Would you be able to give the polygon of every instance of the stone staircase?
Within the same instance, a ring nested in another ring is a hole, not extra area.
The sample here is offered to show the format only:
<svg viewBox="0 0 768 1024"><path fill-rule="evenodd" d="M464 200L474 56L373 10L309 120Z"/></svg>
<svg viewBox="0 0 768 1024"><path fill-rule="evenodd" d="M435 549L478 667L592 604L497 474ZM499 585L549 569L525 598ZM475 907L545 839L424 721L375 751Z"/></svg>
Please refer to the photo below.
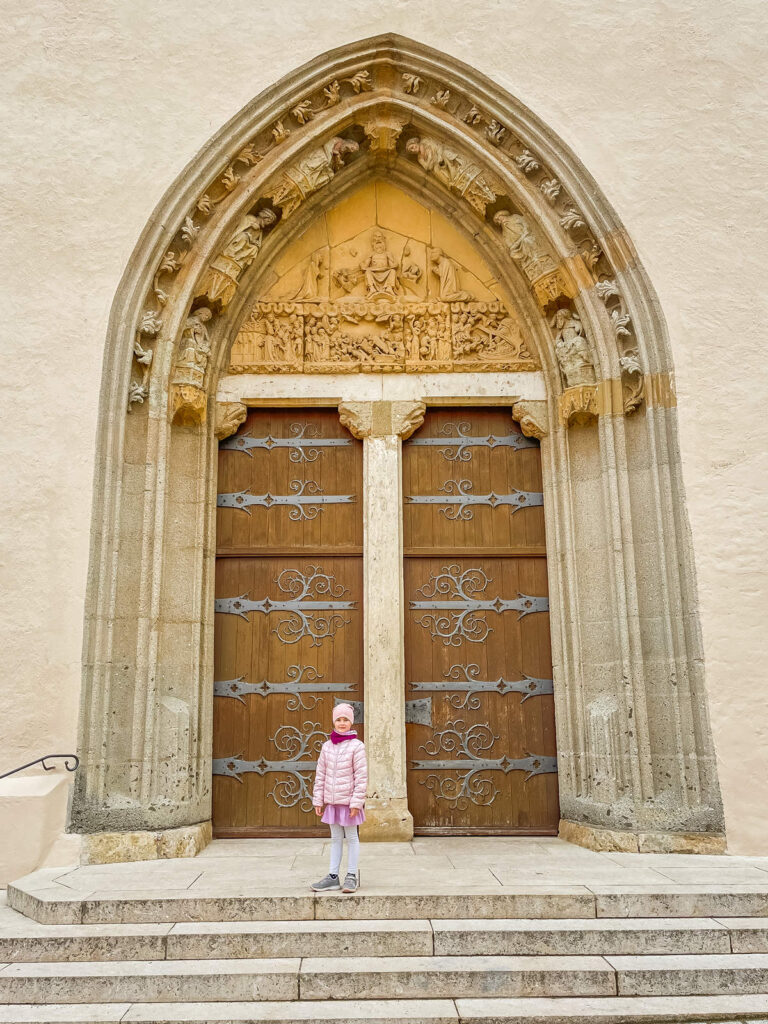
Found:
<svg viewBox="0 0 768 1024"><path fill-rule="evenodd" d="M140 893L86 895L38 880L11 885L0 920L0 1014L0 1022L273 1022L404 1022L482 1024L628 1024L632 1022L768 1020L768 886L636 886L634 891L574 891L577 887L521 887L519 892L461 892L324 894Z"/></svg>

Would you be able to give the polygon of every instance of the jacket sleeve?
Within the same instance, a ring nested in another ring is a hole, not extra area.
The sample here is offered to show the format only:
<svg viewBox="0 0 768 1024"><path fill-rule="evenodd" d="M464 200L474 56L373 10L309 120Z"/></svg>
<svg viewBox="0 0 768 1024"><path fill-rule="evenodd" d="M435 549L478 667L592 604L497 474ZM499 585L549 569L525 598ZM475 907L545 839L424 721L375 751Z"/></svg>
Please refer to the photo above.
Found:
<svg viewBox="0 0 768 1024"><path fill-rule="evenodd" d="M320 751L315 776L312 801L314 806L319 807L323 807L323 800L327 767L326 762L326 752L324 744Z"/></svg>
<svg viewBox="0 0 768 1024"><path fill-rule="evenodd" d="M361 741L356 747L354 754L353 763L354 778L353 785L353 792L349 804L350 808L354 808L361 809L364 805L367 792L368 773L367 768L367 758L364 744Z"/></svg>

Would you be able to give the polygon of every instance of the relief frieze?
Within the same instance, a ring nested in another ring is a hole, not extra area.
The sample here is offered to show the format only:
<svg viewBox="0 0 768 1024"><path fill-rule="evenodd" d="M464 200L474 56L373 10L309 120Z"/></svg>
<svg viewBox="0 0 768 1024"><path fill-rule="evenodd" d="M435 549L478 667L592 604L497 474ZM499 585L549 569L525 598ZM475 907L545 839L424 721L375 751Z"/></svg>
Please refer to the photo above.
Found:
<svg viewBox="0 0 768 1024"><path fill-rule="evenodd" d="M501 302L477 302L337 301L309 302L258 302L242 327L233 348L229 373L342 373L369 372L528 371L540 368L522 336L518 324Z"/></svg>

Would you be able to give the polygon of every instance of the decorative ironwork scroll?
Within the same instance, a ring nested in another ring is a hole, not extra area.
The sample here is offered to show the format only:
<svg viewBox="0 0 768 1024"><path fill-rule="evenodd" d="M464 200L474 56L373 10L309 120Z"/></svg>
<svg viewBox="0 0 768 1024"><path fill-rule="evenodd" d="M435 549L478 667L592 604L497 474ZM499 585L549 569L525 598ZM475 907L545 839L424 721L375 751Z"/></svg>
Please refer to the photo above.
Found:
<svg viewBox="0 0 768 1024"><path fill-rule="evenodd" d="M214 696L234 698L244 704L243 695L254 694L263 697L273 694L290 694L285 706L287 711L310 710L324 699L314 694L334 692L350 692L357 689L357 684L325 682L316 682L324 677L314 667L295 664L288 667L286 671L288 681L280 683L273 683L266 680L253 684L244 681L244 677L214 682ZM304 703L305 697L312 703Z"/></svg>
<svg viewBox="0 0 768 1024"><path fill-rule="evenodd" d="M434 446L439 448L439 453L448 461L471 461L473 447L487 447L491 449L506 447L516 450L540 446L539 442L518 432L513 432L506 435L492 435L474 436L470 434L471 425L469 422L447 423L437 433L444 436L430 437L416 436L404 443L414 446Z"/></svg>
<svg viewBox="0 0 768 1024"><path fill-rule="evenodd" d="M311 424L292 423L290 427L291 436L286 438L276 438L270 435L256 439L247 433L233 436L220 443L220 449L241 451L252 458L252 449L259 449L269 451L276 449L289 449L289 460L294 463L314 462L326 448L341 447L349 447L355 442L350 438L322 438L317 427Z"/></svg>
<svg viewBox="0 0 768 1024"><path fill-rule="evenodd" d="M251 761L243 760L241 756L213 759L213 774L230 777L242 782L241 775L251 773L262 776L272 773L288 774L288 779L278 780L268 795L281 807L291 807L299 804L302 811L310 811L312 806L310 785L312 772L316 771L318 754L327 736L318 723L306 722L302 726L304 732L293 726L281 726L270 739L278 751L290 755L284 760L265 760Z"/></svg>
<svg viewBox="0 0 768 1024"><path fill-rule="evenodd" d="M483 616L487 611L499 614L513 610L518 612L518 620L529 614L549 611L549 598L520 594L515 599L501 598L479 598L474 595L483 594L491 580L481 568L460 569L459 565L444 566L439 574L433 574L428 582L416 592L427 600L409 601L409 607L413 610L423 610L427 613L415 621L430 631L433 640L440 639L444 645L459 646L463 640L474 643L483 642L493 630Z"/></svg>
<svg viewBox="0 0 768 1024"><path fill-rule="evenodd" d="M497 693L503 695L512 692L522 693L521 705L531 697L553 693L553 679L534 678L526 675L520 680L509 681L501 677L495 680L482 680L478 678L480 670L479 665L473 663L468 665L454 664L444 675L446 681L433 681L413 682L409 685L416 691L446 692L445 700L457 709L479 710L482 699L476 694L483 693Z"/></svg>
<svg viewBox="0 0 768 1024"><path fill-rule="evenodd" d="M406 501L411 504L438 504L442 506L439 510L448 519L452 521L459 519L466 521L473 519L472 506L486 505L492 508L503 506L510 507L512 514L521 508L543 505L543 493L514 490L511 494L497 494L493 492L481 495L471 494L473 483L466 478L459 481L447 480L438 490L443 492L444 496L438 495L406 495Z"/></svg>
<svg viewBox="0 0 768 1024"><path fill-rule="evenodd" d="M311 637L311 646L320 646L324 639L334 636L337 629L349 623L349 619L341 613L356 608L356 602L339 600L348 590L341 584L336 584L334 576L323 572L321 567L309 566L306 574L294 569L283 570L275 581L283 593L293 595L287 600L273 600L267 597L257 600L248 600L248 593L237 597L217 599L215 603L215 611L223 614L235 614L247 620L249 612L260 612L266 615L277 613L287 613L273 631L282 643L291 644L306 636ZM332 599L322 600L327 595ZM330 612L321 616L319 612Z"/></svg>
<svg viewBox="0 0 768 1024"><path fill-rule="evenodd" d="M453 759L436 759L413 761L410 766L415 770L433 772L419 783L434 792L436 799L447 801L452 808L464 808L470 803L486 806L494 801L500 791L493 781L481 773L502 771L505 775L513 771L526 771L525 782L537 775L557 772L557 757L528 754L522 758L489 758L481 756L499 739L492 731L488 723L476 723L466 730L463 719L447 723L445 729L435 732L432 738L418 748L430 755L445 753L458 755ZM457 777L434 774L447 771L459 773Z"/></svg>
<svg viewBox="0 0 768 1024"><path fill-rule="evenodd" d="M357 498L353 495L325 495L322 488L314 481L302 481L294 478L289 485L292 495L273 495L268 492L262 495L252 495L248 489L240 492L223 493L217 494L217 507L238 508L250 515L250 506L260 506L266 508L277 506L292 506L289 512L289 517L292 521L313 520L323 510L322 506L330 504L345 504L354 503Z"/></svg>

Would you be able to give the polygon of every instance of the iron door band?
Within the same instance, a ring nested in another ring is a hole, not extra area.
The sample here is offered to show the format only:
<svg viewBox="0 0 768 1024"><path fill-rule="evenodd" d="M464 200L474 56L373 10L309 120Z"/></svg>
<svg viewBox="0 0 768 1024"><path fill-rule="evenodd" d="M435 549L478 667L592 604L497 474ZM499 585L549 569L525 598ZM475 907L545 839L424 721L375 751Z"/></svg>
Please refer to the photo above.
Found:
<svg viewBox="0 0 768 1024"><path fill-rule="evenodd" d="M442 567L441 573L431 575L430 580L416 591L426 600L409 600L409 609L428 613L415 621L430 632L433 640L440 639L444 645L459 646L464 640L475 643L483 642L493 630L483 616L487 612L502 614L508 611L518 611L518 620L529 614L549 611L548 597L526 595L518 592L518 598L479 598L474 595L483 594L492 581L480 567L471 567L462 571L457 564Z"/></svg>
<svg viewBox="0 0 768 1024"><path fill-rule="evenodd" d="M292 596L286 600L276 600L266 597L256 600L250 600L247 593L236 597L215 599L214 611L221 614L235 614L247 620L249 612L259 612L266 615L277 613L287 613L272 632L285 644L297 643L304 636L310 637L312 646L320 646L324 639L334 636L337 630L351 621L342 613L357 608L356 601L337 600L349 590L336 581L334 575L325 573L320 566L309 566L305 574L295 569L284 569L275 581L282 592ZM316 614L323 611L331 613L326 615ZM327 594L332 600L322 600Z"/></svg>
<svg viewBox="0 0 768 1024"><path fill-rule="evenodd" d="M324 495L322 487L312 480L304 481L295 479L290 481L289 488L294 493L287 495L274 495L268 492L260 495L251 494L248 489L238 492L221 493L217 495L217 507L239 509L250 515L250 506L259 506L268 509L274 507L290 507L289 517L292 521L313 520L324 510L323 506L335 504L350 504L356 502L356 495Z"/></svg>
<svg viewBox="0 0 768 1024"><path fill-rule="evenodd" d="M531 492L515 490L507 494L498 494L492 491L486 494L471 494L473 483L465 478L459 481L447 480L439 489L444 495L406 495L406 503L411 504L438 505L443 506L439 510L446 518L452 521L459 519L466 521L473 519L472 506L509 507L512 515L522 508L539 506L543 506L543 492Z"/></svg>
<svg viewBox="0 0 768 1024"><path fill-rule="evenodd" d="M456 720L448 723L445 728L434 733L432 738L417 748L430 755L445 753L457 755L450 759L428 759L411 761L410 767L415 771L430 771L430 775L418 782L434 793L436 799L447 801L452 808L463 807L470 803L480 806L489 806L501 792L494 781L482 773L522 771L526 773L524 783L537 775L557 773L557 757L528 753L523 758L511 758L506 755L496 758L482 756L500 738L492 732L488 723L476 723L467 729L464 720ZM458 776L444 776L443 772L456 772Z"/></svg>
<svg viewBox="0 0 768 1024"><path fill-rule="evenodd" d="M488 435L474 436L470 433L471 425L468 421L459 423L448 423L438 431L438 436L426 437L416 436L403 443L415 447L437 447L439 453L448 461L471 461L473 447L486 447L492 449L510 448L516 451L521 449L539 447L539 442L516 431L505 435Z"/></svg>
<svg viewBox="0 0 768 1024"><path fill-rule="evenodd" d="M322 438L317 427L311 424L293 423L289 428L292 436L285 438L278 438L268 435L261 437L254 437L249 433L237 434L220 442L220 449L243 452L252 458L252 451L255 449L269 452L273 450L289 450L289 460L294 463L313 462L328 449L353 446L352 438Z"/></svg>
<svg viewBox="0 0 768 1024"><path fill-rule="evenodd" d="M478 693L496 693L502 695L512 692L522 693L521 704L534 696L553 694L553 680L533 677L526 675L520 680L507 680L503 677L493 680L484 680L478 679L480 668L478 664L471 663L466 665L454 664L444 675L444 680L411 682L407 684L415 691L442 692L446 694L445 698L455 709L465 709L478 710L482 704Z"/></svg>

